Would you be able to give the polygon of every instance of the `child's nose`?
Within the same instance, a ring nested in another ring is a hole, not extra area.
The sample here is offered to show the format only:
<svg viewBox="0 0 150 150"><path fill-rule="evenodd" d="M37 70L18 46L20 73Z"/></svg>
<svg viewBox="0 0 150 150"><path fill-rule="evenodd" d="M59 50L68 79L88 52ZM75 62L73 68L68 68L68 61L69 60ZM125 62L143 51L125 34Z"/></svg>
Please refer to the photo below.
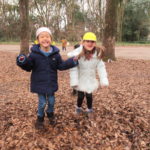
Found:
<svg viewBox="0 0 150 150"><path fill-rule="evenodd" d="M44 41L45 40L48 38L44 37Z"/></svg>
<svg viewBox="0 0 150 150"><path fill-rule="evenodd" d="M91 42L89 42L88 45L90 46L94 43Z"/></svg>

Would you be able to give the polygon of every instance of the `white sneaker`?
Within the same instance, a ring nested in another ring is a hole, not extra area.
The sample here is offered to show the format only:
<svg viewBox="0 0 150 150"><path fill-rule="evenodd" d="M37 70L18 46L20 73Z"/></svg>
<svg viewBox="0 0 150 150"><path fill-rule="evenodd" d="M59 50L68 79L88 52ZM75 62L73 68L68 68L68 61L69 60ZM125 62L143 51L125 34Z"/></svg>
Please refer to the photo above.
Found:
<svg viewBox="0 0 150 150"><path fill-rule="evenodd" d="M93 109L87 109L86 112L89 113L93 113Z"/></svg>
<svg viewBox="0 0 150 150"><path fill-rule="evenodd" d="M80 107L76 107L76 114L80 114L83 113L83 109Z"/></svg>

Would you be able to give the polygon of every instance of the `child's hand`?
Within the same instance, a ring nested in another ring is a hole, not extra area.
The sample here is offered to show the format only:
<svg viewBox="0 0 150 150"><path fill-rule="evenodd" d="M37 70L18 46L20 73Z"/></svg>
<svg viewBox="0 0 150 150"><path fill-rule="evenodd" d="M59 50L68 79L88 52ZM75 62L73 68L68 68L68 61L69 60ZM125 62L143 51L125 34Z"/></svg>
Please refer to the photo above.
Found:
<svg viewBox="0 0 150 150"><path fill-rule="evenodd" d="M107 85L101 85L101 88L107 88L109 86Z"/></svg>
<svg viewBox="0 0 150 150"><path fill-rule="evenodd" d="M95 88L94 93L100 92L98 91L105 88L108 88L108 86L103 86L105 85L101 86L103 85L99 86L96 90Z"/></svg>
<svg viewBox="0 0 150 150"><path fill-rule="evenodd" d="M25 57L24 56L20 56L19 59L19 61L24 61Z"/></svg>
<svg viewBox="0 0 150 150"><path fill-rule="evenodd" d="M19 63L20 62L24 62L24 61L26 57L25 55L19 55L18 58Z"/></svg>
<svg viewBox="0 0 150 150"><path fill-rule="evenodd" d="M78 56L75 56L73 59L74 61L78 61Z"/></svg>
<svg viewBox="0 0 150 150"><path fill-rule="evenodd" d="M73 60L76 65L78 64L78 57L76 56L72 58L74 59Z"/></svg>
<svg viewBox="0 0 150 150"><path fill-rule="evenodd" d="M107 88L109 86L103 86L105 85L101 86L101 88Z"/></svg>
<svg viewBox="0 0 150 150"><path fill-rule="evenodd" d="M104 79L100 81L101 88L102 87L108 87L109 86L109 82L107 78L104 78Z"/></svg>

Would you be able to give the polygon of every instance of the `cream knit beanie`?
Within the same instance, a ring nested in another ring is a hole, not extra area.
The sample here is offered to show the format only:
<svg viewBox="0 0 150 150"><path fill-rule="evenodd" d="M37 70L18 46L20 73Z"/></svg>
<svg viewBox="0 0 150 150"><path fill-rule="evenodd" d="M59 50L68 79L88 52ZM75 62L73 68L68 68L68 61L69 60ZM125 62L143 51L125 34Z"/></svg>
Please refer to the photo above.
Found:
<svg viewBox="0 0 150 150"><path fill-rule="evenodd" d="M49 28L45 27L41 27L37 29L36 34L36 39L38 37L40 33L44 32L48 32L52 38L52 34Z"/></svg>

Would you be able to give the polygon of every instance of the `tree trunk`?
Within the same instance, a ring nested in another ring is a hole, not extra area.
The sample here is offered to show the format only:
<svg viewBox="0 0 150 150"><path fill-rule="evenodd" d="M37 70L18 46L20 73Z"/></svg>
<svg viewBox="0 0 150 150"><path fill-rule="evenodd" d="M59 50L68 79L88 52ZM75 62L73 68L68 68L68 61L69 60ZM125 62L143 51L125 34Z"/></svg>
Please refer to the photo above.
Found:
<svg viewBox="0 0 150 150"><path fill-rule="evenodd" d="M128 0L122 0L118 6L117 13L117 38L116 36L117 40L117 41L121 42L122 40L122 28L124 13L125 7Z"/></svg>
<svg viewBox="0 0 150 150"><path fill-rule="evenodd" d="M20 16L21 27L20 34L21 40L20 49L20 53L23 54L28 54L29 50L29 7L28 9L29 4L29 0L19 0Z"/></svg>
<svg viewBox="0 0 150 150"><path fill-rule="evenodd" d="M117 12L118 0L107 0L106 6L105 21L104 35L103 40L103 44L106 49L104 55L106 60L111 59L111 60L115 60L116 59L115 56L115 42L116 38L117 22Z"/></svg>

